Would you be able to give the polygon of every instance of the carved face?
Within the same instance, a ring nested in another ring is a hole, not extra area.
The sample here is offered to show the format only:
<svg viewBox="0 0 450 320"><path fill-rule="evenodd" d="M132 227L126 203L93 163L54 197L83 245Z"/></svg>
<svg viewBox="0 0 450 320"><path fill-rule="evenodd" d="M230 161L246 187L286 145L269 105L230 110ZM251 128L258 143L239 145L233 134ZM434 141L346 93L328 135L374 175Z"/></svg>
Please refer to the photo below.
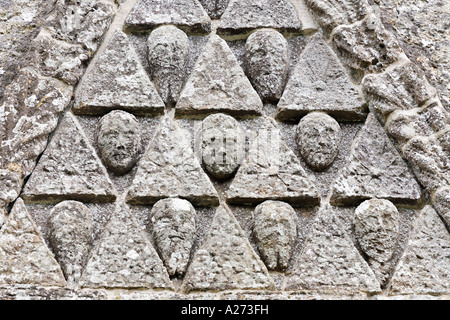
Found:
<svg viewBox="0 0 450 320"><path fill-rule="evenodd" d="M113 111L101 119L98 130L97 140L101 155L101 157L106 166L117 175L123 175L130 171L137 162L140 145L140 131L139 124L134 116L124 111Z"/></svg>

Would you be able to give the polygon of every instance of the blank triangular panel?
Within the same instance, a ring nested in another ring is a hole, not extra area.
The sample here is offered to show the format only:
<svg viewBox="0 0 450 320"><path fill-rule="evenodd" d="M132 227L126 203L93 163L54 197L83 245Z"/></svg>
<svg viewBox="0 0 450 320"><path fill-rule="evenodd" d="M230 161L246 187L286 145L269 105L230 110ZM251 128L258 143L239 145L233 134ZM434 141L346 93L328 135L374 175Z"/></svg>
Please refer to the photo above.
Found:
<svg viewBox="0 0 450 320"><path fill-rule="evenodd" d="M100 53L98 60L94 61L94 65L82 81L80 86L77 90L73 112L77 114L87 114L100 115L116 109L125 110L138 115L154 115L163 114L165 106L154 85L150 80L126 34L118 30L111 38L103 52Z"/></svg>
<svg viewBox="0 0 450 320"><path fill-rule="evenodd" d="M188 115L192 116L199 115L206 115L217 112L227 113L234 116L261 115L263 104L259 96L252 86L231 50L225 41L216 35L212 35L199 58L194 69L185 86L176 107L176 115Z"/></svg>
<svg viewBox="0 0 450 320"><path fill-rule="evenodd" d="M270 290L274 288L274 283L265 266L253 249L238 222L228 207L222 204L217 210L212 222L212 224L201 246L195 254L186 274L183 286L184 291L188 292L198 290L231 290L236 289L243 290L250 289L265 290Z"/></svg>
<svg viewBox="0 0 450 320"><path fill-rule="evenodd" d="M275 29L281 32L292 33L298 33L302 30L302 26L295 9L289 0L230 0L230 3L222 16L220 24L218 28L218 33L223 34L231 35L248 32L254 29L263 28L270 28Z"/></svg>
<svg viewBox="0 0 450 320"><path fill-rule="evenodd" d="M48 146L31 176L25 187L23 195L24 200L29 201L35 201L47 203L53 203L65 200L76 200L84 202L113 202L116 198L116 192L104 166L82 131L78 122L72 114L68 112L63 120L60 124L55 135Z"/></svg>
<svg viewBox="0 0 450 320"><path fill-rule="evenodd" d="M374 115L369 114L365 125L357 137L353 144L350 155L345 165L334 183L332 191L331 203L337 205L348 205L357 204L367 199L376 198L388 199L393 202L400 203L415 203L420 200L422 196L421 189L415 178Z"/></svg>
<svg viewBox="0 0 450 320"><path fill-rule="evenodd" d="M283 140L282 135L274 119L266 117L261 120L262 124L246 158L237 173L231 185L226 193L228 203L235 204L255 205L266 200L279 200L288 202L294 205L317 205L320 201L320 196L313 183L308 177L300 162L294 153Z"/></svg>
<svg viewBox="0 0 450 320"><path fill-rule="evenodd" d="M55 286L67 286L61 268L45 243L43 238L36 225L29 214L24 204L22 199L18 198L11 212L8 220L2 228L0 232L0 284L12 284L17 285L21 284L32 285Z"/></svg>
<svg viewBox="0 0 450 320"><path fill-rule="evenodd" d="M437 213L431 206L426 206L420 213L415 222L408 244L404 253L398 264L390 285L392 294L448 294L450 291L450 234Z"/></svg>
<svg viewBox="0 0 450 320"><path fill-rule="evenodd" d="M302 246L301 251L294 265L291 276L286 281L286 290L323 290L346 291L381 292L380 285L373 272L367 263L359 253L349 237L342 228L341 223L331 211L326 209L322 209L317 216L310 229L307 238Z"/></svg>
<svg viewBox="0 0 450 320"><path fill-rule="evenodd" d="M364 101L357 88L350 81L336 55L319 36L315 36L309 43L302 53L298 62L289 80L278 106L277 118L283 120L293 120L297 121L304 115L312 111L324 111L338 119L351 120L363 119L366 115Z"/></svg>
<svg viewBox="0 0 450 320"><path fill-rule="evenodd" d="M125 205L118 205L113 215L107 224L99 242L94 249L84 271L80 280L81 287L98 288L160 288L171 289L172 287L167 271L157 253L143 231L136 222Z"/></svg>
<svg viewBox="0 0 450 320"><path fill-rule="evenodd" d="M125 24L126 29L133 31L149 31L160 25L174 25L190 33L209 33L211 30L211 21L208 15L198 0L139 0L135 5L126 19Z"/></svg>
<svg viewBox="0 0 450 320"><path fill-rule="evenodd" d="M141 160L132 184L127 195L127 202L131 204L152 204L161 199L176 197L186 199L195 205L215 206L219 204L219 200L217 192L213 186L207 175L202 169L191 147L190 134L188 131L179 127L175 120L164 118L161 123L153 139Z"/></svg>

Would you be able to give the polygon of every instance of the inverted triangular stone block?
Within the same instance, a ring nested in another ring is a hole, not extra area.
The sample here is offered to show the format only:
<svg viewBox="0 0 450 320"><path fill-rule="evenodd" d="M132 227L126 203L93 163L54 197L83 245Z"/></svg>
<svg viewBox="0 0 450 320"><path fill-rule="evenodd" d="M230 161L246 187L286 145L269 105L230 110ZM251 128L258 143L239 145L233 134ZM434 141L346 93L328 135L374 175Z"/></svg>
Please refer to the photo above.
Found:
<svg viewBox="0 0 450 320"><path fill-rule="evenodd" d="M367 199L376 198L380 198L387 199L393 202L402 203L415 203L420 200L422 196L420 187L415 178L374 115L370 114L363 128L354 142L351 152L346 164L333 184L331 204L344 205L357 204Z"/></svg>
<svg viewBox="0 0 450 320"><path fill-rule="evenodd" d="M287 280L285 290L321 290L346 291L381 292L380 285L373 272L367 263L359 253L349 237L343 230L341 223L331 211L323 208L319 213L312 225L299 255L294 264L292 274Z"/></svg>
<svg viewBox="0 0 450 320"><path fill-rule="evenodd" d="M150 80L146 72L142 66L136 53L126 34L118 30L112 37L108 43L104 51L100 53L98 60L93 62L94 66L90 69L81 84L76 93L76 100L74 105L73 112L77 114L103 114L116 109L120 109L128 111L135 114L144 115L148 115L163 114L165 106L154 85Z"/></svg>
<svg viewBox="0 0 450 320"><path fill-rule="evenodd" d="M186 274L182 289L187 292L197 290L230 290L237 289L241 290L252 289L264 289L269 290L274 288L274 283L265 266L253 249L238 222L230 210L226 205L222 204L217 210L208 233L203 241L203 245L196 252Z"/></svg>
<svg viewBox="0 0 450 320"><path fill-rule="evenodd" d="M315 36L309 43L302 53L298 62L290 78L278 105L277 118L283 120L293 120L297 121L304 115L312 111L324 111L338 119L352 120L363 119L365 116L365 110L364 101L356 86L351 83L336 55L327 45L320 36Z"/></svg>
<svg viewBox="0 0 450 320"><path fill-rule="evenodd" d="M139 0L135 5L126 19L125 24L126 29L133 31L149 31L160 25L174 25L190 33L209 33L211 30L211 21L208 15L198 0Z"/></svg>
<svg viewBox="0 0 450 320"><path fill-rule="evenodd" d="M111 202L116 199L115 190L105 168L96 154L95 150L89 143L75 117L68 111L55 135L49 144L25 187L23 195L24 200L48 203L58 202L62 200L76 200L84 202Z"/></svg>
<svg viewBox="0 0 450 320"><path fill-rule="evenodd" d="M11 212L8 220L0 231L0 284L17 285L22 284L31 285L54 286L67 286L61 268L45 243L38 228L30 216L24 204L22 199L18 198Z"/></svg>
<svg viewBox="0 0 450 320"><path fill-rule="evenodd" d="M231 185L226 193L227 203L238 204L247 204L252 205L260 203L266 200L279 200L288 202L294 205L317 205L320 201L320 196L314 185L307 175L300 162L294 153L283 140L281 133L274 119L263 117L261 126L246 158L237 173Z"/></svg>
<svg viewBox="0 0 450 320"><path fill-rule="evenodd" d="M202 169L191 147L190 133L178 126L175 120L164 118L162 121L139 164L136 174L127 195L127 202L133 204L152 204L163 198L179 198L186 199L195 205L215 206L219 204L219 200L217 192L213 186L207 175Z"/></svg>
<svg viewBox="0 0 450 320"><path fill-rule="evenodd" d="M223 39L216 35L212 35L209 41L197 61L196 65L183 90L176 106L176 115L206 115L217 112L221 112L230 114L234 116L255 115L261 115L263 104L259 96L252 86L231 50Z"/></svg>
<svg viewBox="0 0 450 320"><path fill-rule="evenodd" d="M113 215L107 224L99 242L94 249L84 271L80 280L81 287L98 288L160 288L173 289L172 285L170 281L168 273L158 255L142 229L137 224L125 205L118 205Z"/></svg>
<svg viewBox="0 0 450 320"><path fill-rule="evenodd" d="M221 18L220 24L218 28L218 33L232 35L242 33L259 28L271 28L276 29L282 32L293 33L300 33L302 26L294 7L288 0L231 0L227 8Z"/></svg>
<svg viewBox="0 0 450 320"><path fill-rule="evenodd" d="M416 220L406 249L398 264L391 281L391 292L395 294L448 294L450 291L450 234L436 212L431 206L426 206L420 213Z"/></svg>

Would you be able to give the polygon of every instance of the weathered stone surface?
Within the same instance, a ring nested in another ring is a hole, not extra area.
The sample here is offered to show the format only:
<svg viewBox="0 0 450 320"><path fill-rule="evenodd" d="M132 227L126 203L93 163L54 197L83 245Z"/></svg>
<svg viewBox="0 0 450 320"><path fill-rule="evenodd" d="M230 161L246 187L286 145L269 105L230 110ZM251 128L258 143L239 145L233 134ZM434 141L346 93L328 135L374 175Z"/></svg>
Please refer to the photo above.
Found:
<svg viewBox="0 0 450 320"><path fill-rule="evenodd" d="M436 96L436 90L430 86L423 72L414 64L410 62L390 70L383 74L374 74L365 76L362 82L365 94L369 100L370 106L385 117L395 110L406 110L419 107L428 100Z"/></svg>
<svg viewBox="0 0 450 320"><path fill-rule="evenodd" d="M0 289L0 300L12 300L41 301L41 300L48 301L56 301L63 300L61 301L74 300L107 300L108 296L106 292L102 290L78 289L55 287L29 286L15 285L8 285L8 286Z"/></svg>
<svg viewBox="0 0 450 320"><path fill-rule="evenodd" d="M297 236L297 218L296 213L292 207L286 203L278 201L266 201L256 207L255 211L253 233L255 237L259 252L261 253L262 258L269 270L283 270L287 268L292 255Z"/></svg>
<svg viewBox="0 0 450 320"><path fill-rule="evenodd" d="M237 173L230 187L226 192L227 202L234 204L257 204L267 200L278 200L297 205L317 205L320 201L320 197L313 183L307 175L300 162L283 140L281 133L275 121L271 118L266 117L261 119L261 125L254 140L247 156Z"/></svg>
<svg viewBox="0 0 450 320"><path fill-rule="evenodd" d="M190 44L188 37L183 31L173 26L162 26L153 31L150 35L147 42L148 50L148 58L152 75L151 78L165 103L169 105L175 105L185 82L187 64L189 60Z"/></svg>
<svg viewBox="0 0 450 320"><path fill-rule="evenodd" d="M336 30L333 36L333 43L337 51L341 57L344 64L356 71L355 77L363 76L365 72L379 72L383 70L391 64L399 60L403 52L396 39L383 25L379 19L374 14L370 14L362 21L348 26L344 26Z"/></svg>
<svg viewBox="0 0 450 320"><path fill-rule="evenodd" d="M195 254L186 274L182 288L185 292L211 290L218 290L216 291L238 289L242 290L255 289L274 289L274 283L265 266L253 249L238 222L230 210L226 205L222 204L217 210L210 228L203 241L202 245Z"/></svg>
<svg viewBox="0 0 450 320"><path fill-rule="evenodd" d="M283 93L289 70L289 48L287 40L278 31L271 29L261 29L252 34L247 40L245 48L245 56L246 70L253 85L263 100L270 101L278 101Z"/></svg>
<svg viewBox="0 0 450 320"><path fill-rule="evenodd" d="M394 146L374 115L370 113L365 125L353 144L350 156L338 177L335 181L333 187L331 201L332 204L344 205L357 203L370 198L381 198L400 203L415 203L421 199L421 189L408 167L397 151Z"/></svg>
<svg viewBox="0 0 450 320"><path fill-rule="evenodd" d="M94 249L83 273L80 282L81 287L96 288L158 288L171 289L172 285L166 270L156 251L143 231L136 222L125 205L119 204L110 220L106 226L99 242Z"/></svg>
<svg viewBox="0 0 450 320"><path fill-rule="evenodd" d="M172 199L164 199L157 202L153 207L151 213L151 220L153 228L153 236L156 247L165 265L170 276L176 275L183 276L188 265L191 252L194 243L196 232L196 212L194 208L188 201L174 198Z"/></svg>
<svg viewBox="0 0 450 320"><path fill-rule="evenodd" d="M334 53L327 45L320 36L314 36L303 51L297 64L288 82L282 97L278 105L278 111L277 118L284 120L294 120L298 121L301 116L311 111L323 111L337 118L354 120L363 118L365 113L364 101L357 87L351 83L342 65Z"/></svg>
<svg viewBox="0 0 450 320"><path fill-rule="evenodd" d="M446 186L439 188L433 195L433 204L438 213L443 217L449 227L450 225L450 186Z"/></svg>
<svg viewBox="0 0 450 320"><path fill-rule="evenodd" d="M177 197L186 199L195 205L217 205L219 202L218 195L207 175L202 169L192 149L190 135L186 130L179 127L176 121L169 118L163 118L159 127L156 132L145 153L140 160L138 169L127 195L127 202L133 204L152 204L161 199Z"/></svg>
<svg viewBox="0 0 450 320"><path fill-rule="evenodd" d="M343 230L341 223L330 210L325 207L319 213L310 229L301 251L296 261L291 275L286 282L285 290L317 290L350 291L381 292L380 285L370 267L357 251L348 235Z"/></svg>
<svg viewBox="0 0 450 320"><path fill-rule="evenodd" d="M408 245L399 263L391 281L391 285L390 289L392 293L411 294L431 294L448 293L450 290L450 234L447 230L437 214L431 206L426 206L420 213L414 224L414 228L411 234Z"/></svg>
<svg viewBox="0 0 450 320"><path fill-rule="evenodd" d="M61 40L81 45L93 54L97 49L101 38L110 26L116 12L116 6L113 0L58 0L52 13L47 19L46 26L54 37Z"/></svg>
<svg viewBox="0 0 450 320"><path fill-rule="evenodd" d="M298 33L302 30L302 25L292 4L286 0L230 0L229 5L222 16L218 31L219 34L235 34L247 32L259 28L271 28L276 29L282 32L294 33Z"/></svg>
<svg viewBox="0 0 450 320"><path fill-rule="evenodd" d="M13 201L19 197L21 190L23 181L21 173L9 170L10 169L2 170L0 168L0 228L6 220L7 216L6 215L5 207Z"/></svg>
<svg viewBox="0 0 450 320"><path fill-rule="evenodd" d="M199 0L203 7L211 18L212 19L220 19L224 12L227 7L230 0Z"/></svg>
<svg viewBox="0 0 450 320"><path fill-rule="evenodd" d="M217 179L224 180L231 178L241 164L245 156L245 137L239 123L232 117L221 113L211 115L204 119L200 130L201 152L200 158L208 173Z"/></svg>
<svg viewBox="0 0 450 320"><path fill-rule="evenodd" d="M69 103L72 95L72 88L60 81L50 78L43 77L30 69L22 69L17 78L6 89L3 101L0 107L0 139L1 143L0 164L2 169L11 168L25 176L32 172L36 164L36 159L45 149L49 134L56 128L59 116Z"/></svg>
<svg viewBox="0 0 450 320"><path fill-rule="evenodd" d="M24 284L28 285L61 286L65 286L66 282L60 267L45 243L40 232L30 216L24 204L22 199L18 199L15 204L11 212L8 220L2 228L0 232L0 284Z"/></svg>
<svg viewBox="0 0 450 320"><path fill-rule="evenodd" d="M339 124L335 119L324 113L318 112L313 112L302 118L297 127L297 134L296 141L301 153L307 164L313 168L314 170L321 171L330 166L334 161L339 152L339 148L341 137L341 129Z"/></svg>
<svg viewBox="0 0 450 320"><path fill-rule="evenodd" d="M238 116L245 115L260 115L262 110L263 105L261 100L248 79L245 75L236 58L225 41L216 35L212 35L209 41L198 59L193 71L188 80L180 96L180 98L176 106L176 115L201 115L219 112L227 113Z"/></svg>
<svg viewBox="0 0 450 320"><path fill-rule="evenodd" d="M69 111L60 125L58 130L45 151L24 189L23 198L27 201L35 201L47 203L58 202L61 200L74 200L94 202L114 201L116 197L114 187L108 176L105 168L96 154L94 149L89 143L75 117Z"/></svg>
<svg viewBox="0 0 450 320"><path fill-rule="evenodd" d="M209 17L198 0L139 0L134 7L126 19L125 25L129 30L138 31L147 31L161 25L174 25L191 33L209 33L211 30L211 21Z"/></svg>
<svg viewBox="0 0 450 320"><path fill-rule="evenodd" d="M121 110L115 110L102 117L98 125L97 140L101 158L107 167L109 169L117 175L122 175L128 173L135 165L138 160L139 153L141 146L141 130L139 122L133 115Z"/></svg>
<svg viewBox="0 0 450 320"><path fill-rule="evenodd" d="M87 260L92 245L93 223L93 218L88 208L80 202L72 201L64 201L55 206L51 211L48 222L49 232L49 241L56 258L61 266L67 281L70 284L75 284L79 281L83 269Z"/></svg>
<svg viewBox="0 0 450 320"><path fill-rule="evenodd" d="M76 114L103 114L115 109L122 109L137 114L147 115L162 114L164 111L164 103L160 97L156 89L142 66L136 53L126 34L117 30L110 40L107 46L96 61L92 61L95 64L82 81L76 93L76 99L73 110Z"/></svg>

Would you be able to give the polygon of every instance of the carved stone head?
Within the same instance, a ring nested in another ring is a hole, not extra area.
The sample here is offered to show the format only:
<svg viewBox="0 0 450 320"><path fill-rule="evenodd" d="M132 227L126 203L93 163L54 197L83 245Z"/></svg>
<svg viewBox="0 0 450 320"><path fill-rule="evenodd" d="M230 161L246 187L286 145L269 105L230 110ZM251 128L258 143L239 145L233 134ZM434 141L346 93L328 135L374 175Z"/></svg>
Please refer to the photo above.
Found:
<svg viewBox="0 0 450 320"><path fill-rule="evenodd" d="M98 128L97 141L102 159L107 168L117 175L123 175L129 172L134 166L138 159L141 141L140 132L140 127L138 122L134 116L124 111L116 110L104 116L100 121Z"/></svg>

